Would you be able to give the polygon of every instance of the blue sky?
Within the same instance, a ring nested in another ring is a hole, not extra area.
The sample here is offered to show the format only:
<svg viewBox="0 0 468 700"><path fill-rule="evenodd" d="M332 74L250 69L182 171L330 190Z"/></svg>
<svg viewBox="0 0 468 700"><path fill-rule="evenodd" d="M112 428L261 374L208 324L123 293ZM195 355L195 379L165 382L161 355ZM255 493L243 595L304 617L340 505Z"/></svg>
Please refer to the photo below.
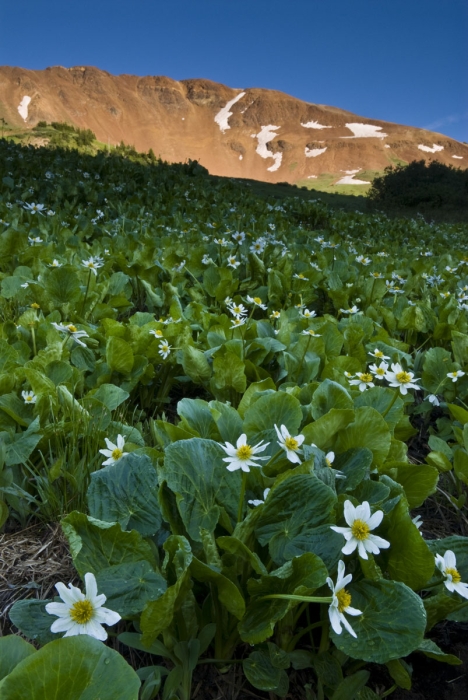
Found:
<svg viewBox="0 0 468 700"><path fill-rule="evenodd" d="M110 72L143 75L165 75L177 79L203 77L238 88L261 87L279 90L307 101L344 108L362 116L432 129L468 143L468 4L465 0L243 0L44 0L17 0L0 4L0 64L40 69L53 65L94 65Z"/></svg>

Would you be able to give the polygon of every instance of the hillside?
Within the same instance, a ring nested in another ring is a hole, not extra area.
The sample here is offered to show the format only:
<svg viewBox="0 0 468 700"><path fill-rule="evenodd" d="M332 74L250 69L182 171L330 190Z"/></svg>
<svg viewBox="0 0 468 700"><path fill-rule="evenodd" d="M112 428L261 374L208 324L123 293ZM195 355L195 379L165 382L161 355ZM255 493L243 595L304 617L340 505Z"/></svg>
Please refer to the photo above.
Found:
<svg viewBox="0 0 468 700"><path fill-rule="evenodd" d="M152 151L163 159L172 162L196 159L213 174L254 179L270 182L308 183L320 189L365 191L365 184L387 166L423 159L463 167L468 163L468 145L430 131L362 117L338 108L304 102L280 92L257 88L235 89L203 79L177 81L159 76L114 75L93 67L74 67L69 69L58 66L39 71L3 66L0 70L0 119L4 119L10 129L32 130L39 121L70 123L77 127L91 129L100 141L111 146L123 142L133 144L138 151Z"/></svg>

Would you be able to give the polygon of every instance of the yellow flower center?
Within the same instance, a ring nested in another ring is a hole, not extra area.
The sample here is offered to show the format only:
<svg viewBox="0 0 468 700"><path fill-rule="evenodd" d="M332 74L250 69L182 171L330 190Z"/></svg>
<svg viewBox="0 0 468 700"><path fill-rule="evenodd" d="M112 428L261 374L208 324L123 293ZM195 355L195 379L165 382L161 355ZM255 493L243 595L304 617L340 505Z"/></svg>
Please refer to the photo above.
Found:
<svg viewBox="0 0 468 700"><path fill-rule="evenodd" d="M351 595L343 588L335 594L338 601L338 611L341 613L345 611L349 607L351 603Z"/></svg>
<svg viewBox="0 0 468 700"><path fill-rule="evenodd" d="M301 272L299 275L298 273L298 278L303 279L304 279L304 276Z"/></svg>
<svg viewBox="0 0 468 700"><path fill-rule="evenodd" d="M89 262L88 260L87 265L88 267L92 268L96 267L95 266L93 262Z"/></svg>
<svg viewBox="0 0 468 700"><path fill-rule="evenodd" d="M446 575L451 575L453 584L454 583L459 583L461 580L461 576L457 569L453 568L447 568L445 571Z"/></svg>
<svg viewBox="0 0 468 700"><path fill-rule="evenodd" d="M370 529L367 523L359 519L356 519L351 527L351 531L354 538L361 541L367 539L370 533Z"/></svg>
<svg viewBox="0 0 468 700"><path fill-rule="evenodd" d="M79 624L85 624L91 620L94 614L94 610L92 604L89 600L83 600L75 602L70 610L70 616L73 621Z"/></svg>
<svg viewBox="0 0 468 700"><path fill-rule="evenodd" d="M383 352L379 350L375 350L374 354L376 358L377 357L382 358L383 356Z"/></svg>
<svg viewBox="0 0 468 700"><path fill-rule="evenodd" d="M115 448L112 452L112 458L115 460L117 460L121 458L123 454L123 451L119 448Z"/></svg>
<svg viewBox="0 0 468 700"><path fill-rule="evenodd" d="M325 462L327 466L331 468L332 467L332 463L329 458L325 458Z"/></svg>
<svg viewBox="0 0 468 700"><path fill-rule="evenodd" d="M67 327L70 333L74 333L77 332L77 328L73 324L69 324Z"/></svg>
<svg viewBox="0 0 468 700"><path fill-rule="evenodd" d="M32 396L28 395L27 397L26 395L26 400L27 402L31 402L33 398Z"/></svg>
<svg viewBox="0 0 468 700"><path fill-rule="evenodd" d="M451 375L452 377L456 377L458 376L457 372L452 372Z"/></svg>
<svg viewBox="0 0 468 700"><path fill-rule="evenodd" d="M285 439L285 445L288 449L293 451L297 451L298 447L299 447L298 442L294 437L290 436Z"/></svg>
<svg viewBox="0 0 468 700"><path fill-rule="evenodd" d="M372 375L369 373L361 373L359 376L360 380L363 382L367 383L372 382Z"/></svg>
<svg viewBox="0 0 468 700"><path fill-rule="evenodd" d="M242 446L238 448L236 452L237 456L240 460L247 460L251 458L252 454L253 454L252 449L249 445L242 445Z"/></svg>
<svg viewBox="0 0 468 700"><path fill-rule="evenodd" d="M35 302L31 304L31 308L38 309L40 308L40 305Z"/></svg>
<svg viewBox="0 0 468 700"><path fill-rule="evenodd" d="M379 376L384 376L385 374L385 370L382 368L377 368L376 373Z"/></svg>
<svg viewBox="0 0 468 700"><path fill-rule="evenodd" d="M162 337L162 335L163 335L161 330L155 330L154 335L158 337Z"/></svg>
<svg viewBox="0 0 468 700"><path fill-rule="evenodd" d="M405 371L403 371L398 373L397 372L396 377L397 381L403 384L405 383L409 383L411 381L411 377L409 373Z"/></svg>
<svg viewBox="0 0 468 700"><path fill-rule="evenodd" d="M254 297L253 299L256 304L261 304L262 302L261 298L257 297Z"/></svg>

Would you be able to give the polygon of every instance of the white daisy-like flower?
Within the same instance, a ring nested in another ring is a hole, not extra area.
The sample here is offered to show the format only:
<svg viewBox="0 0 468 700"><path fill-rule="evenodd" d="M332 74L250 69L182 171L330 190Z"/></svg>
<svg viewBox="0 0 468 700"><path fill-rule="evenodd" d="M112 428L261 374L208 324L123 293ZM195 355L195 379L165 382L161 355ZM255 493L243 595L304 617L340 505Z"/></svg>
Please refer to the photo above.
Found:
<svg viewBox="0 0 468 700"><path fill-rule="evenodd" d="M108 438L104 438L108 449L100 449L99 452L109 459L103 462L103 466L113 464L119 460L120 458L128 453L124 452L125 440L123 436L119 434L117 437L117 443L115 444L111 442Z"/></svg>
<svg viewBox="0 0 468 700"><path fill-rule="evenodd" d="M61 263L56 259L54 259L48 266L48 267L55 268L61 267Z"/></svg>
<svg viewBox="0 0 468 700"><path fill-rule="evenodd" d="M206 265L213 264L214 264L214 262L211 257L207 254L205 254L202 258L202 264Z"/></svg>
<svg viewBox="0 0 468 700"><path fill-rule="evenodd" d="M52 623L50 630L54 633L65 632L64 637L86 634L104 642L107 638L107 631L101 626L105 624L111 626L120 621L121 617L118 613L106 608L102 607L107 597L103 594L98 595L95 576L91 573L85 573L85 580L86 594L70 583L67 588L63 582L57 583L55 587L63 603L49 602L45 608L48 613L59 618Z"/></svg>
<svg viewBox="0 0 468 700"><path fill-rule="evenodd" d="M305 335L318 338L319 337L321 337L321 334L316 333L315 330L311 329L306 329L302 331L302 335Z"/></svg>
<svg viewBox="0 0 468 700"><path fill-rule="evenodd" d="M253 297L247 296L247 301L250 303L255 305L264 310L266 310L267 306L263 303L261 298L259 297Z"/></svg>
<svg viewBox="0 0 468 700"><path fill-rule="evenodd" d="M427 396L427 400L434 406L439 406L440 404L440 402L437 396L433 394L429 394L431 395Z"/></svg>
<svg viewBox="0 0 468 700"><path fill-rule="evenodd" d="M103 266L104 263L101 258L92 256L87 260L82 260L82 266L90 270L97 277L97 269Z"/></svg>
<svg viewBox="0 0 468 700"><path fill-rule="evenodd" d="M346 540L346 544L341 551L345 554L350 554L357 549L360 557L364 559L368 559L368 552L375 554L379 554L381 549L385 549L389 547L390 543L381 537L371 534L372 530L379 526L383 518L383 511L379 510L371 515L370 507L367 500L355 508L350 500L346 500L344 506L344 516L347 523L348 527L331 526L331 529L338 533L343 534Z"/></svg>
<svg viewBox="0 0 468 700"><path fill-rule="evenodd" d="M345 616L344 613L354 616L361 615L362 611L351 607L351 596L345 587L352 581L352 574L345 575L345 564L341 559L338 564L338 572L336 584L334 584L331 578L327 577L326 581L332 592L332 603L330 604L328 612L331 625L336 634L342 634L342 623L345 628L353 637L358 638Z"/></svg>
<svg viewBox="0 0 468 700"><path fill-rule="evenodd" d="M249 472L251 467L261 467L256 460L264 460L269 458L267 457L256 456L259 452L263 452L270 443L263 444L263 441L254 446L247 445L247 438L246 434L242 434L238 439L235 448L231 443L227 442L223 445L219 443L228 456L222 459L227 463L227 470L232 471L240 469L244 472Z"/></svg>
<svg viewBox="0 0 468 700"><path fill-rule="evenodd" d="M232 319L231 320L231 324L230 329L232 329L245 325L246 321L246 319L241 317L236 317Z"/></svg>
<svg viewBox="0 0 468 700"><path fill-rule="evenodd" d="M374 387L375 385L373 382L374 377L371 373L366 372L362 373L357 373L353 379L348 380L350 385L357 386L361 392L363 392L370 388Z"/></svg>
<svg viewBox="0 0 468 700"><path fill-rule="evenodd" d="M261 253L264 251L266 243L263 239L259 239L253 243L250 247L250 251L256 253Z"/></svg>
<svg viewBox="0 0 468 700"><path fill-rule="evenodd" d="M344 314L355 315L353 314L359 313L359 310L357 306L355 305L354 305L348 309L340 309L340 312Z"/></svg>
<svg viewBox="0 0 468 700"><path fill-rule="evenodd" d="M163 340L159 345L159 349L158 353L165 359L169 356L170 352L171 352L172 346L169 345L167 341Z"/></svg>
<svg viewBox="0 0 468 700"><path fill-rule="evenodd" d="M306 308L300 311L300 315L305 318L312 318L316 317L316 313L313 309L312 311Z"/></svg>
<svg viewBox="0 0 468 700"><path fill-rule="evenodd" d="M303 452L300 448L305 439L304 435L291 436L286 426L282 424L280 430L275 423L274 425L278 438L278 443L281 448L285 450L287 458L290 462L300 464L301 460L299 456Z"/></svg>
<svg viewBox="0 0 468 700"><path fill-rule="evenodd" d="M255 507L264 503L270 491L270 488L266 488L264 491L263 496L263 500L259 499L254 499L248 500L248 503L254 506Z"/></svg>
<svg viewBox="0 0 468 700"><path fill-rule="evenodd" d="M414 379L414 373L403 370L399 363L394 363L391 365L392 371L387 373L385 377L391 387L395 387L399 388L402 395L406 395L409 388L417 389L421 388L414 382L420 381L420 379Z"/></svg>
<svg viewBox="0 0 468 700"><path fill-rule="evenodd" d="M435 560L436 565L445 578L444 584L448 591L452 592L456 592L464 598L468 599L468 583L461 582L461 576L456 567L456 557L453 551L447 550L443 557L439 554L436 555Z"/></svg>
<svg viewBox="0 0 468 700"><path fill-rule="evenodd" d="M245 239L245 234L246 233L237 231L232 234L231 234L233 239L239 244L241 244Z"/></svg>
<svg viewBox="0 0 468 700"><path fill-rule="evenodd" d="M379 360L389 360L390 358L389 356L385 356L383 352L377 348L376 347L373 351L368 353L370 356L375 358Z"/></svg>
<svg viewBox="0 0 468 700"><path fill-rule="evenodd" d="M380 362L382 363L378 366L375 364L369 366L369 369L376 379L384 379L386 375L388 368L388 364L385 362Z"/></svg>
<svg viewBox="0 0 468 700"><path fill-rule="evenodd" d="M67 324L65 325L52 322L52 326L59 331L68 333L79 345L83 347L87 347L86 344L81 341L80 338L85 337L89 337L88 333L84 330L80 330L73 324Z"/></svg>
<svg viewBox="0 0 468 700"><path fill-rule="evenodd" d="M460 370L456 370L458 371L449 372L447 375L448 378L452 379L452 382L457 382L459 378L465 375L465 372L464 372Z"/></svg>
<svg viewBox="0 0 468 700"><path fill-rule="evenodd" d="M43 241L43 239L38 236L34 237L32 237L28 236L28 242L32 245L40 245Z"/></svg>
<svg viewBox="0 0 468 700"><path fill-rule="evenodd" d="M238 304L230 301L227 304L229 310L232 315L237 318L241 318L248 315L248 311L244 306L243 304Z"/></svg>
<svg viewBox="0 0 468 700"><path fill-rule="evenodd" d="M302 281L309 281L309 278L305 277L303 273L296 273L292 276L296 279L298 279Z"/></svg>
<svg viewBox="0 0 468 700"><path fill-rule="evenodd" d="M270 314L270 318L272 319L276 319L280 318L280 311L276 310L275 310Z"/></svg>
<svg viewBox="0 0 468 700"><path fill-rule="evenodd" d="M22 391L21 394L25 404L35 404L37 400L37 396L35 395L33 391Z"/></svg>
<svg viewBox="0 0 468 700"><path fill-rule="evenodd" d="M23 208L33 214L40 213L42 213L45 207L46 206L42 204L30 203L26 203Z"/></svg>
<svg viewBox="0 0 468 700"><path fill-rule="evenodd" d="M240 261L237 261L236 257L234 256L229 256L228 259L228 267L235 269L241 265Z"/></svg>
<svg viewBox="0 0 468 700"><path fill-rule="evenodd" d="M150 334L157 338L162 339L163 339L163 333L161 330L157 329L153 329L149 331L149 335Z"/></svg>

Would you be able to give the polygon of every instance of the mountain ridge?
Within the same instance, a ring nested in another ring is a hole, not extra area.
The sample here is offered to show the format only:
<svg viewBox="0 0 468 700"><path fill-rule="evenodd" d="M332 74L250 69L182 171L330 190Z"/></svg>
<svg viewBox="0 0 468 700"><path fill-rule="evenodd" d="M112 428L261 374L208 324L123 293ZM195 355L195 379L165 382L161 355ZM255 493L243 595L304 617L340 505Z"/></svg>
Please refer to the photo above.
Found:
<svg viewBox="0 0 468 700"><path fill-rule="evenodd" d="M351 189L360 190L369 180L360 180L360 173L382 171L386 166L423 159L427 162L433 160L460 167L468 167L468 145L432 131L359 116L347 110L303 101L278 91L262 88L234 88L206 79L187 79L179 81L163 76L115 75L92 66L52 67L37 71L0 65L0 116L17 128L32 129L39 121L71 123L75 127L91 129L100 141L114 145L123 141L141 151L153 150L155 154L171 162L197 160L215 175L250 178L272 182L313 182L327 176L334 185L349 185Z"/></svg>

